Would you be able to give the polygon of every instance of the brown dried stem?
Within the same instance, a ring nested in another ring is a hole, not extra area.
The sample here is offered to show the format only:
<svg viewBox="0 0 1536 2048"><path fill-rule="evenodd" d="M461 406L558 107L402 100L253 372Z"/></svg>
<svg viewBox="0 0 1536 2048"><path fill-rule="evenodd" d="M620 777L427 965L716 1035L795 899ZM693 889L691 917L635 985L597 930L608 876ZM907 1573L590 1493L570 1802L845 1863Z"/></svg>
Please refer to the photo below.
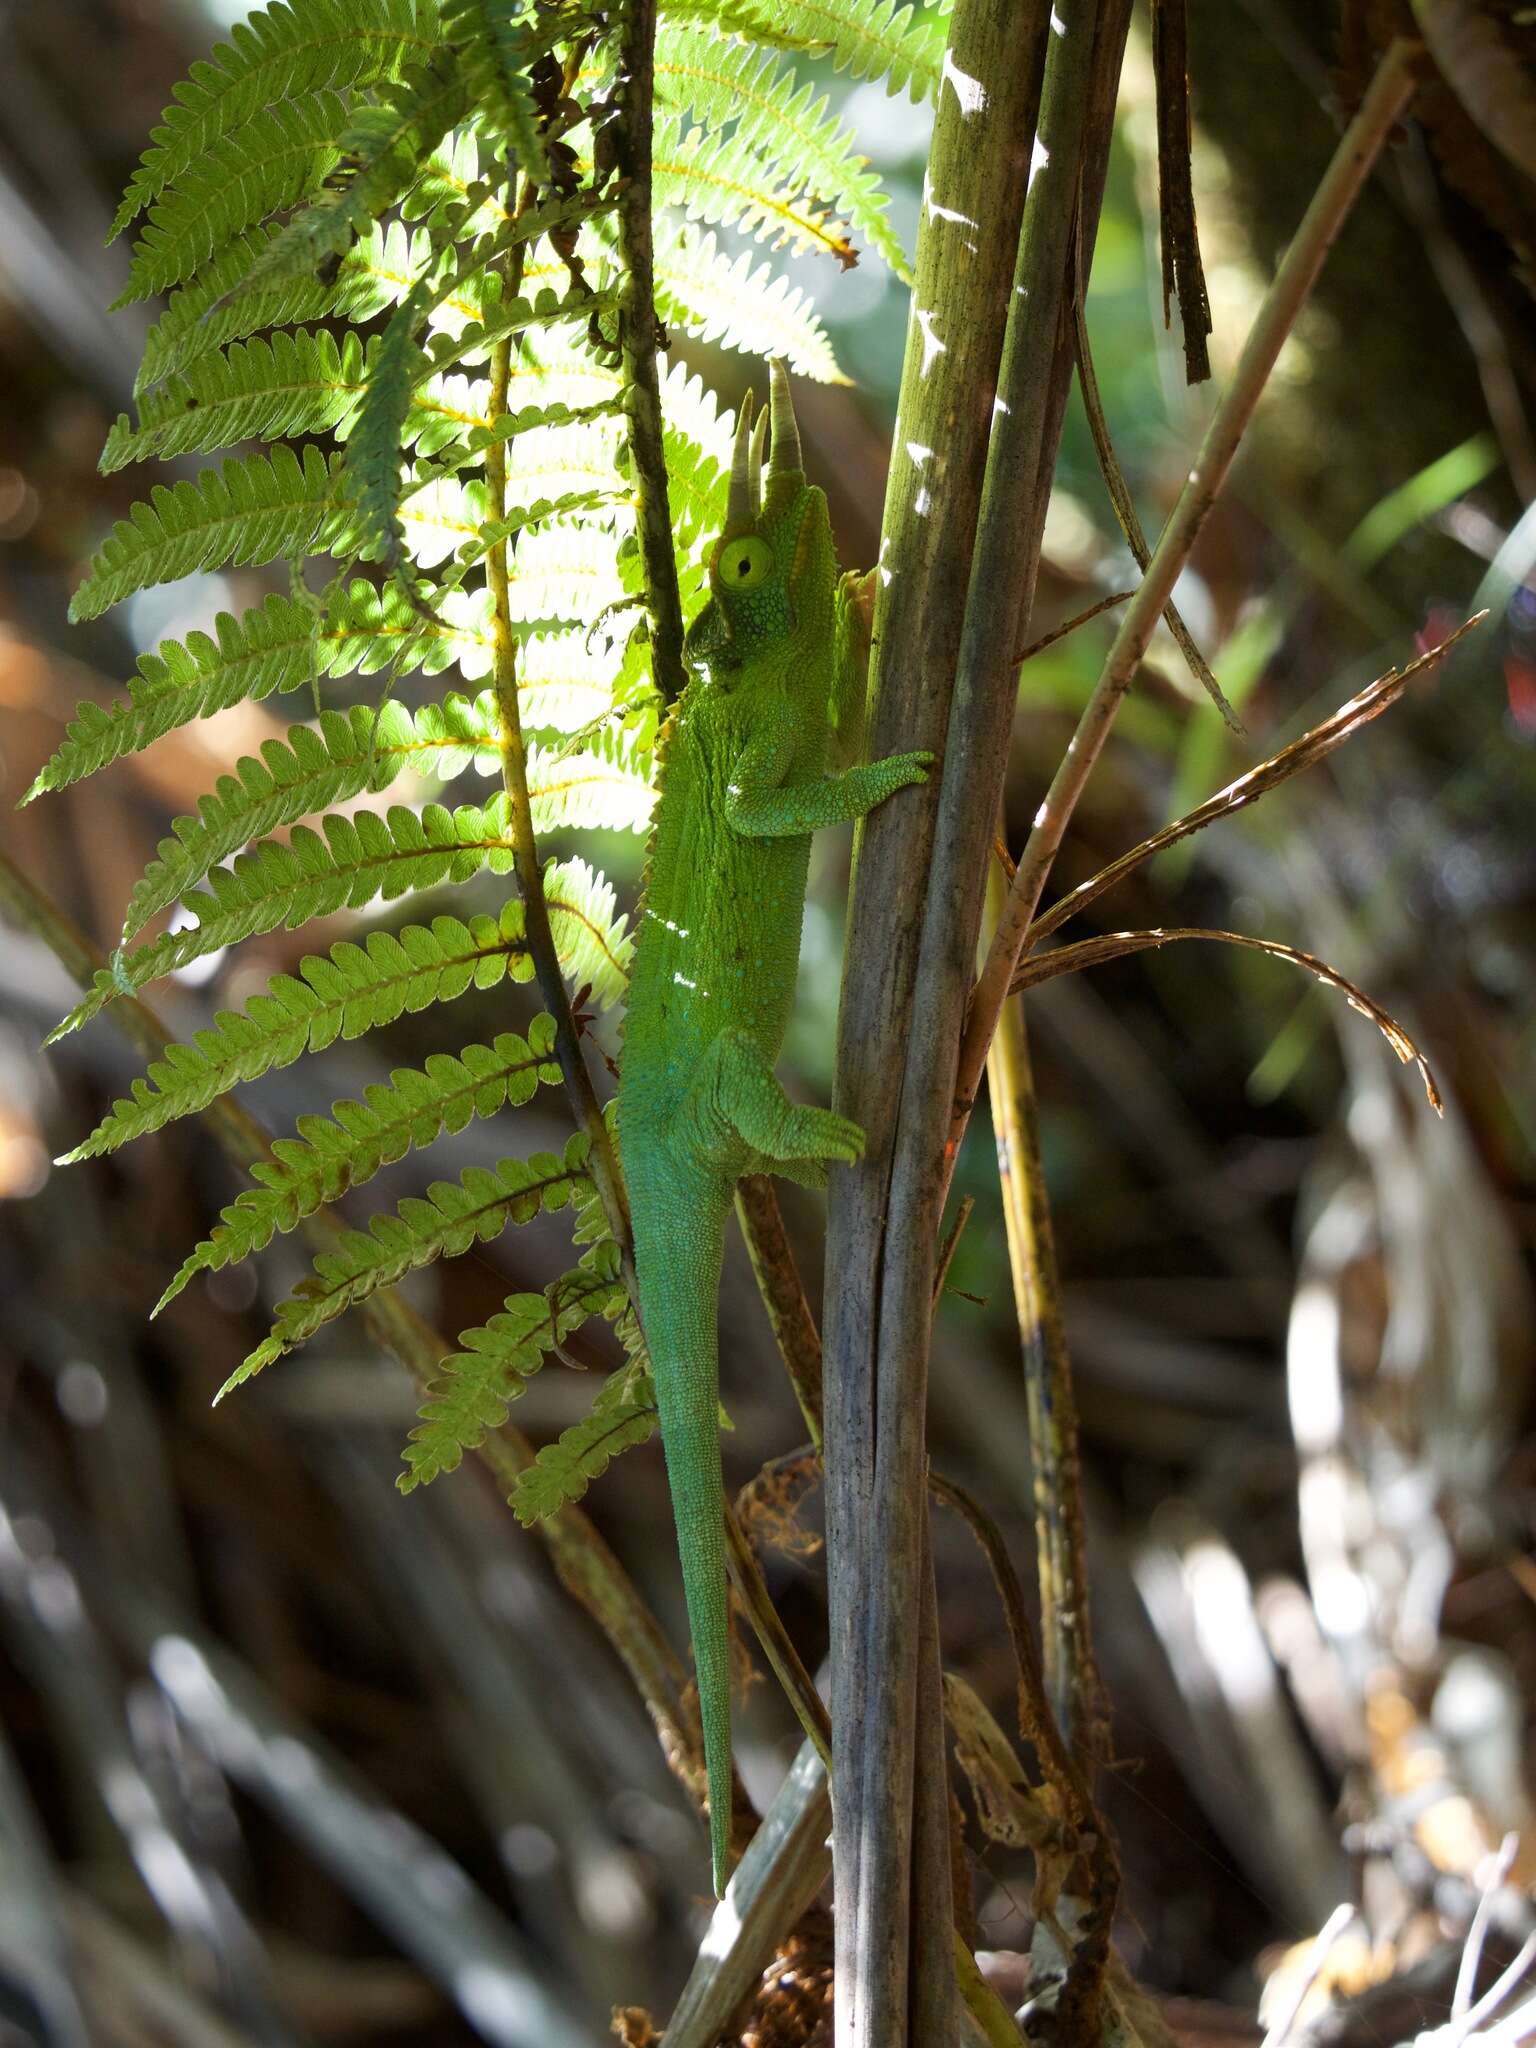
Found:
<svg viewBox="0 0 1536 2048"><path fill-rule="evenodd" d="M1078 205L1096 221L1129 6L1120 0L1038 9L976 3L955 12L949 64L961 85L941 95L888 501L877 617L872 754L942 742L945 757L937 805L901 798L873 813L862 833L845 971L838 1103L869 1132L865 1163L834 1186L828 1257L828 1513L838 1800L839 2038L895 2044L911 2038L923 1999L911 1988L914 1930L950 1877L913 1829L929 1774L942 1762L942 1734L918 1708L928 1561L924 1434L931 1297L946 1174L944 1076L953 1074L971 982L986 867L1016 695L1011 650L1022 644L1071 366L1063 323ZM1027 190L1031 80L1051 18L1038 138L1050 157Z"/></svg>
<svg viewBox="0 0 1536 2048"><path fill-rule="evenodd" d="M1431 1107L1443 1114L1442 1100L1424 1055L1398 1022L1360 988L1315 955L1277 941L1219 929L1193 928L1159 928L1099 935L1026 960L1018 970L1013 986L1017 991L1070 972L1179 940L1217 941L1264 953L1302 967L1319 981L1343 993L1351 1006L1375 1024L1403 1063L1417 1066Z"/></svg>
<svg viewBox="0 0 1536 2048"><path fill-rule="evenodd" d="M1149 836L1059 899L1030 924L1024 948L1026 952L1112 888L1146 860L1213 823L1233 815L1297 773L1317 764L1397 701L1410 681L1430 668L1489 615L1485 610L1474 615L1438 644L1409 663L1378 678L1321 723L1244 774L1179 819Z"/></svg>
<svg viewBox="0 0 1536 2048"><path fill-rule="evenodd" d="M1029 1418L1045 1685L1058 1727L1085 1777L1107 1752L1107 1714L1092 1645L1087 1555L1077 1422L1049 1200L1042 1169L1037 1106L1022 1007L1016 1000L1005 1007L989 1054L988 1079ZM989 890L995 908L1005 892L996 868Z"/></svg>
<svg viewBox="0 0 1536 2048"><path fill-rule="evenodd" d="M1045 882L1063 836L1176 581L1230 470L1230 465L1282 347L1381 149L1412 95L1412 45L1400 39L1388 49L1357 114L1346 131L1275 277L1134 600L1128 608L1092 696L1038 814L973 996L957 1077L949 1145L953 1157L969 1119L990 1045Z"/></svg>

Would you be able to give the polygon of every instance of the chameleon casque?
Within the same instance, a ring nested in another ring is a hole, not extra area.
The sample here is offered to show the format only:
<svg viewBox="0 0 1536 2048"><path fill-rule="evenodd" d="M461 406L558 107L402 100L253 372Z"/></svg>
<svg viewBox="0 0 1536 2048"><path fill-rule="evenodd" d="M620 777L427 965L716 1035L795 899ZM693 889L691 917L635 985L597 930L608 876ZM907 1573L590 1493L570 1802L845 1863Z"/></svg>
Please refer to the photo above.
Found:
<svg viewBox="0 0 1536 2048"><path fill-rule="evenodd" d="M631 1207L641 1319L651 1359L696 1665L708 1782L714 1887L724 1893L731 1814L729 1655L718 1418L717 1302L726 1218L739 1177L760 1170L823 1186L828 1163L860 1157L862 1129L828 1110L792 1103L773 1073L793 1001L812 830L861 816L903 786L924 780L932 755L911 752L829 773L833 736L859 729L867 636L853 577L839 578L825 495L807 484L785 369L772 362L770 410L752 433L750 395L739 417L724 528L709 559L709 596L685 636L688 681L659 740L660 780L624 1034L616 1114ZM766 489L762 481L762 429L772 415Z"/></svg>

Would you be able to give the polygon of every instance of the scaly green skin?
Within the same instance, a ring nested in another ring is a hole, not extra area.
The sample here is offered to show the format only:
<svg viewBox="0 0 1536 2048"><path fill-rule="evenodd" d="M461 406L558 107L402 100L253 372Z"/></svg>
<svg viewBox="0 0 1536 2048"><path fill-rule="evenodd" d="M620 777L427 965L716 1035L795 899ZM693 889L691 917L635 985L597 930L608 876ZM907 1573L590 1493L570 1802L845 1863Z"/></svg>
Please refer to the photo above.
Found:
<svg viewBox="0 0 1536 2048"><path fill-rule="evenodd" d="M821 1186L828 1161L855 1161L864 1143L859 1126L826 1110L792 1104L773 1074L792 1004L812 829L862 815L902 786L924 780L931 755L914 753L827 773L834 724L846 732L863 687L853 652L861 640L848 581L840 585L825 500L801 473L782 366L775 363L775 454L761 511L744 520L741 492L710 563L711 596L686 636L690 678L663 739L661 788L630 990L618 1100L619 1133L633 1219L640 1311L652 1363L697 1671L709 1790L714 1887L721 1895L728 1872L731 1784L729 1654L718 1433L717 1300L725 1221L738 1177L763 1169ZM738 471L744 467L745 429L738 437Z"/></svg>

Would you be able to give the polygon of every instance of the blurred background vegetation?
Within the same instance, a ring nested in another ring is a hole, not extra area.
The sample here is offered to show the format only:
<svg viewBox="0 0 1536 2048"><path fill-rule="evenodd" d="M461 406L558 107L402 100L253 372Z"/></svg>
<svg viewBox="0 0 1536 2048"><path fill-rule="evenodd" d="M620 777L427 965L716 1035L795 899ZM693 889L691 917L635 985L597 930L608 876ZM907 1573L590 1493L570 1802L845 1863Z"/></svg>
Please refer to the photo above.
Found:
<svg viewBox="0 0 1536 2048"><path fill-rule="evenodd" d="M1530 189L1513 170L1494 199L1416 127L1373 182L1292 341L1178 603L1248 731L1234 739L1195 691L1171 642L1157 644L1062 860L1067 887L1488 605L1490 620L1325 767L1153 864L1093 911L1104 929L1208 924L1317 949L1400 1017L1424 1046L1448 1100L1440 1123L1367 1023L1290 969L1245 951L1172 947L1040 989L1028 1005L1087 1458L1097 1627L1119 1762L1104 1791L1127 1871L1119 1950L1168 2005L1181 2031L1238 2035L1277 1956L1357 1895L1368 1914L1334 1956L1343 1990L1423 1966L1399 2039L1432 2012L1432 1964L1490 1846L1530 1824L1525 1768L1536 1685L1536 1440L1530 1433L1536 1021L1536 355ZM228 1164L190 1122L92 1167L52 1168L141 1067L106 1024L39 1054L72 991L40 945L0 931L0 2042L597 2042L615 2001L669 2010L703 1924L703 1842L616 1662L477 1468L402 1503L392 1482L414 1404L407 1381L347 1326L232 1404L208 1405L299 1268L282 1247L147 1316L184 1250L233 1192ZM136 598L114 622L67 630L67 597L94 545L143 484L95 474L104 431L128 402L143 309L108 314L127 262L103 231L174 82L242 8L229 0L54 0L0 7L0 782L14 804L82 697L104 698L157 640L260 597L262 575L235 571ZM1196 184L1219 384L1356 91L1373 8L1198 0L1190 17ZM1137 24L1088 309L1102 398L1146 527L1156 532L1212 404L1161 321L1151 58ZM997 1180L979 1127L960 1170L976 1208L950 1272L933 1374L935 1458L984 1498L1026 1569L1031 1549L1029 1450ZM102 939L172 816L281 722L247 704L6 820L8 856ZM802 427L850 564L874 557L905 297L872 257L846 275L801 265L854 385L800 389ZM1135 581L1075 398L1048 527L1038 632ZM723 1316L727 1478L740 1485L801 1434L743 1256L731 1255ZM1113 630L1111 612L1025 664L1007 793L1017 846ZM847 838L818 840L790 1065L818 1098L830 1084ZM685 1635L659 1454L619 1463L588 1506L678 1640ZM936 1535L947 1661L997 1707L1013 1681L990 1578L963 1529L941 1517ZM426 1023L410 1020L250 1091L253 1109L279 1126L434 1050ZM437 1325L463 1329L548 1266L538 1227L410 1282ZM977 1938L999 1969L1029 1944L1028 1857L970 1827ZM828 76L913 231L928 115ZM315 947L274 933L159 993L179 1037ZM797 1733L772 1684L756 1684L738 1718L746 1783L769 1798ZM809 1660L826 1649L819 1559L768 1554L774 1596ZM585 1408L584 1384L552 1364L521 1402L520 1426L541 1440ZM493 1150L476 1126L387 1172L389 1200ZM816 1204L784 1191L807 1275L819 1285ZM466 1038L521 1025L506 988L480 998ZM642 846L625 840L602 860L632 886ZM731 396L758 366L721 359L711 372Z"/></svg>

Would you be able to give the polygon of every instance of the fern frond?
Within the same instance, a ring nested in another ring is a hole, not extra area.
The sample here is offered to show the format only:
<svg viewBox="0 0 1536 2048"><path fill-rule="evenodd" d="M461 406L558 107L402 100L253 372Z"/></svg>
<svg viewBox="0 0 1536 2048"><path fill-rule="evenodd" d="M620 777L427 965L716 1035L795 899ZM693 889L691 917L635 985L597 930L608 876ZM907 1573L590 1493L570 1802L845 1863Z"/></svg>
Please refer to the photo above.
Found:
<svg viewBox="0 0 1536 2048"><path fill-rule="evenodd" d="M497 342L520 337L534 328L542 335L563 325L580 324L584 329L595 315L618 304L618 286L560 292L545 286L532 295L505 296L498 274L489 271L480 282L480 303L476 316L453 332L435 332L429 348L432 368L440 371L462 361L484 359Z"/></svg>
<svg viewBox="0 0 1536 2048"><path fill-rule="evenodd" d="M553 1058L553 1021L542 1014L533 1020L526 1040L514 1032L499 1035L492 1046L470 1044L457 1055L431 1054L424 1069L394 1069L389 1084L371 1084L364 1100L333 1103L332 1117L301 1117L296 1138L276 1140L272 1161L259 1161L250 1169L261 1186L246 1190L223 1211L212 1233L188 1257L156 1305L157 1315L200 1271L212 1271L242 1261L331 1201L373 1177L381 1167L469 1124L528 1101L541 1083L559 1085L561 1068Z"/></svg>
<svg viewBox="0 0 1536 2048"><path fill-rule="evenodd" d="M420 280L391 316L371 360L366 390L347 449L346 466L349 493L355 509L361 541L396 575L405 575L404 534L400 516L404 461L404 432L415 388L428 362L418 337L432 286L428 279Z"/></svg>
<svg viewBox="0 0 1536 2048"><path fill-rule="evenodd" d="M223 448L249 438L275 439L329 433L345 422L361 402L369 377L362 342L348 331L339 343L329 330L321 329L290 334L282 332L200 357L190 372L175 378L140 403L138 424L122 414L109 433L98 467L108 474L131 462ZM376 360L380 344L374 343L368 355Z"/></svg>
<svg viewBox="0 0 1536 2048"><path fill-rule="evenodd" d="M290 220L235 289L239 293L264 289L338 261L361 235L407 191L444 135L466 115L472 105L468 81L457 65L443 64L417 69L383 88L377 103L357 106L336 143L337 164L326 179L326 189Z"/></svg>
<svg viewBox="0 0 1536 2048"><path fill-rule="evenodd" d="M510 897L498 916L478 915L467 922L448 915L392 933L376 930L361 944L342 940L325 955L306 956L296 975L279 974L242 1012L224 1011L189 1044L170 1044L71 1158L93 1156L157 1131L180 1117L200 1111L235 1086L290 1065L309 1052L320 1052L339 1038L347 1040L468 992L531 978L521 901Z"/></svg>
<svg viewBox="0 0 1536 2048"><path fill-rule="evenodd" d="M620 602L627 593L617 564L615 536L602 528L557 519L524 532L509 565L509 599L512 621L533 628L598 619L607 608Z"/></svg>
<svg viewBox="0 0 1536 2048"><path fill-rule="evenodd" d="M190 76L174 88L174 98L130 182L107 238L112 241L198 160L265 107L325 88L344 93L398 77L408 63L429 57L436 44L435 6L428 0L370 0L365 12L351 0L277 0L231 28L229 43L217 45L209 59L194 64Z"/></svg>
<svg viewBox="0 0 1536 2048"><path fill-rule="evenodd" d="M583 1496L589 1486L622 1451L647 1440L657 1428L656 1400L648 1372L639 1364L630 1364L609 1375L586 1418L564 1431L554 1443L541 1448L533 1463L520 1474L510 1501L519 1520L527 1526L544 1519Z"/></svg>
<svg viewBox="0 0 1536 2048"><path fill-rule="evenodd" d="M105 707L82 700L64 740L23 797L25 804L46 790L62 788L127 755L141 751L172 730L240 703L302 688L328 676L373 672L393 662L403 671L434 674L454 664L470 679L488 672L492 656L484 592L446 594L440 620L423 619L396 590L379 590L358 578L320 621L307 602L274 594L239 618L220 613L213 637L197 631L141 657L127 698ZM547 685L557 690L567 681L565 669ZM542 709L532 678L524 685ZM530 723L559 723L546 716ZM568 680L575 689L574 663Z"/></svg>
<svg viewBox="0 0 1536 2048"><path fill-rule="evenodd" d="M477 1242L492 1241L510 1223L523 1224L542 1211L563 1208L586 1180L587 1136L572 1135L562 1154L538 1153L524 1161L505 1159L492 1169L469 1167L456 1182L434 1182L424 1198L406 1198L394 1214L374 1216L367 1232L347 1232L336 1250L317 1256L313 1277L278 1308L272 1332L219 1389L220 1399L353 1306L414 1271L441 1258L459 1256Z"/></svg>
<svg viewBox="0 0 1536 2048"><path fill-rule="evenodd" d="M745 249L731 259L719 250L713 231L702 235L692 225L664 216L656 223L656 281L658 310L667 328L753 356L769 353L783 358L794 375L825 383L845 384L850 381L840 368L823 325L805 295L783 275Z"/></svg>
<svg viewBox="0 0 1536 2048"><path fill-rule="evenodd" d="M911 283L906 255L888 220L888 195L842 123L829 112L827 99L771 54L701 27L670 25L658 33L655 55L657 101L703 124L715 137L729 127L725 156L743 168L752 161L764 181L810 192L819 205L845 216L903 281Z"/></svg>
<svg viewBox="0 0 1536 2048"><path fill-rule="evenodd" d="M460 67L470 86L472 103L491 129L508 142L512 163L523 177L538 185L547 181L548 169L536 105L528 75L530 65L542 54L544 43L533 38L529 13L522 0L445 0L442 24L443 39L457 48Z"/></svg>
<svg viewBox="0 0 1536 2048"><path fill-rule="evenodd" d="M180 182L157 202L138 242L127 285L115 303L123 305L167 289L191 277L228 242L275 211L296 205L315 189L337 161L350 118L347 103L329 89L265 103L211 149L200 153Z"/></svg>
<svg viewBox="0 0 1536 2048"><path fill-rule="evenodd" d="M669 498L680 548L693 549L696 543L713 540L723 525L729 469L683 432L668 425L663 431L668 472Z"/></svg>
<svg viewBox="0 0 1536 2048"><path fill-rule="evenodd" d="M505 800L499 792L485 807L466 805L452 811L433 803L419 813L397 805L384 814L326 815L318 832L298 826L287 841L263 840L229 867L211 870L207 890L194 893L184 906L195 923L167 934L99 971L91 992L51 1034L49 1043L90 1021L111 1001L229 945L280 927L296 928L311 919L447 883L460 883L483 869L502 874L512 866L513 848L504 820Z"/></svg>
<svg viewBox="0 0 1536 2048"><path fill-rule="evenodd" d="M547 750L535 746L528 751L527 776L535 829L601 829L640 832L648 826L656 798L633 734L610 730L599 733L581 751Z"/></svg>
<svg viewBox="0 0 1536 2048"><path fill-rule="evenodd" d="M124 921L123 939L131 939L152 917L202 882L214 867L252 842L332 804L387 788L424 748L418 746L414 719L402 706L391 700L377 709L362 704L345 712L323 711L317 727L291 726L285 740L268 740L257 759L246 755L237 762L235 773L221 777L214 792L200 799L197 817L180 817L131 895Z"/></svg>
<svg viewBox="0 0 1536 2048"><path fill-rule="evenodd" d="M771 47L830 57L836 69L846 71L855 79L880 81L891 94L907 91L914 100L937 97L946 38L942 19L920 16L916 7L896 0L794 0L787 7L778 0L667 0L662 12L668 21L703 20Z"/></svg>
<svg viewBox="0 0 1536 2048"><path fill-rule="evenodd" d="M484 523L459 551L458 572L462 573L485 558L494 547L533 528L550 527L561 530L583 515L613 516L629 495L611 482L603 486L573 490L553 499L534 498L529 502L513 505L504 518Z"/></svg>
<svg viewBox="0 0 1536 2048"><path fill-rule="evenodd" d="M508 1297L502 1310L485 1325L460 1333L460 1351L444 1359L429 1386L404 1455L406 1468L396 1480L403 1494L457 1468L465 1451L477 1448L489 1433L506 1423L509 1403L519 1396L549 1353L594 1313L605 1313L621 1288L611 1276L588 1270L584 1267L564 1276L541 1293L522 1293Z"/></svg>
<svg viewBox="0 0 1536 2048"><path fill-rule="evenodd" d="M432 472L425 481L415 477L407 481L399 515L408 538L409 552L417 569L432 568L451 556L472 551L485 524L490 502L484 480L476 476L461 480Z"/></svg>
<svg viewBox="0 0 1536 2048"><path fill-rule="evenodd" d="M614 888L607 878L578 857L545 869L545 892L562 967L575 988L589 987L594 1000L603 1005L617 999L626 988L634 944L625 918L616 915Z"/></svg>
<svg viewBox="0 0 1536 2048"><path fill-rule="evenodd" d="M299 453L280 443L271 454L241 457L170 487L158 486L114 527L93 558L86 578L71 600L70 619L76 623L96 617L135 591L228 564L253 564L335 549L346 532L347 518L339 495L340 457L327 458L311 443Z"/></svg>
<svg viewBox="0 0 1536 2048"><path fill-rule="evenodd" d="M691 219L711 225L729 225L773 246L833 255L845 267L857 261L847 226L814 197L805 195L800 178L774 161L749 138L740 140L694 124L675 109L657 110L653 140L653 199L658 206L677 206Z"/></svg>
<svg viewBox="0 0 1536 2048"><path fill-rule="evenodd" d="M526 405L491 422L487 413L489 381L451 376L433 379L416 396L406 433L415 435L418 458L433 457L436 473L448 474L478 461L494 445L521 441L545 428L595 424L598 420L618 418L623 402L617 397L577 408L560 401ZM518 478L524 475L526 466L520 452L516 459ZM612 464L604 475L611 482ZM422 467L417 474L430 481Z"/></svg>
<svg viewBox="0 0 1536 2048"><path fill-rule="evenodd" d="M535 635L524 641L519 659L518 685L521 722L525 731L547 730L570 734L582 731L609 712L612 702L612 683L620 662L619 652L605 638L591 642L584 631Z"/></svg>
<svg viewBox="0 0 1536 2048"><path fill-rule="evenodd" d="M474 761L488 773L500 770L500 732L493 691L474 701L456 693L413 714L397 702L322 712L317 727L291 726L285 739L264 742L260 759L244 756L200 803L197 816L178 818L130 898L122 931L126 943L151 919L205 880L214 868L248 844L331 805L383 791L410 768L448 779ZM655 798L632 735L607 732L580 751L531 748L526 776L536 829L644 830Z"/></svg>
<svg viewBox="0 0 1536 2048"><path fill-rule="evenodd" d="M200 358L263 329L296 326L332 317L359 324L401 301L430 262L434 254L427 232L393 221L375 226L346 253L333 281L311 274L230 296L282 230L276 227L257 228L237 238L190 284L177 291L147 337L135 385L136 395L185 370Z"/></svg>

